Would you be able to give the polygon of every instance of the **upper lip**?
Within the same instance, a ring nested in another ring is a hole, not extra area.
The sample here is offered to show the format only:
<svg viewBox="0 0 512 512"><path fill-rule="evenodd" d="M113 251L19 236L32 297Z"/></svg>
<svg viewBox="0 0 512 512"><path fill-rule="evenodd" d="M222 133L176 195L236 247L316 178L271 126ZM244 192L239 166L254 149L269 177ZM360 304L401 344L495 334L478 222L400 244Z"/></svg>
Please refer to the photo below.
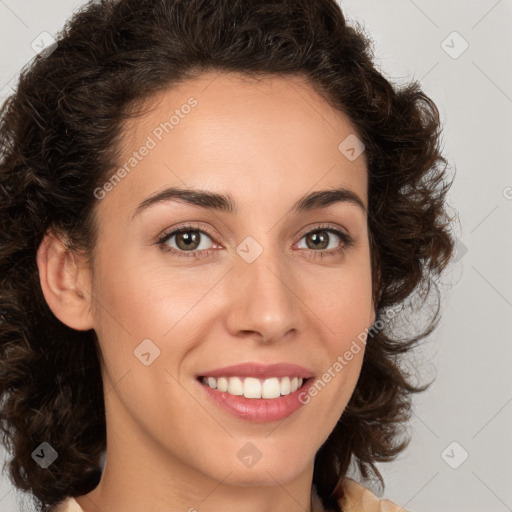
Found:
<svg viewBox="0 0 512 512"><path fill-rule="evenodd" d="M199 375L201 377L212 377L216 378L237 376L266 378L273 377L287 377L309 378L314 376L313 372L306 368L298 365L286 363L281 363L268 365L256 363L243 363L210 370L204 372Z"/></svg>

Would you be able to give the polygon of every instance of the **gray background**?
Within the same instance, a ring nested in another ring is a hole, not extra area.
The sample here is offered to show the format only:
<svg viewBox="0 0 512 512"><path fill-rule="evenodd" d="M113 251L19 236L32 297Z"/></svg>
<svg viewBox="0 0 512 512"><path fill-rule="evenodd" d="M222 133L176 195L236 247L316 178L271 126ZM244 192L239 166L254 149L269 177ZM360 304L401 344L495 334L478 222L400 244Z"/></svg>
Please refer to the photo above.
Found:
<svg viewBox="0 0 512 512"><path fill-rule="evenodd" d="M435 375L437 379L428 392L415 397L414 415L409 430L413 438L406 451L393 463L379 466L386 480L385 495L411 512L442 511L512 511L512 435L511 337L512 301L512 138L512 0L445 1L441 0L348 0L341 3L347 18L362 22L375 41L375 53L378 66L388 78L398 83L415 78L420 80L426 93L438 104L443 121L445 154L458 173L448 199L459 214L457 259L443 280L443 318L438 328L416 354L415 361L425 380ZM30 44L44 31L54 34L82 0L0 0L0 100L10 93L21 67L35 55ZM18 512L22 494L16 492L5 476L0 481L0 512Z"/></svg>

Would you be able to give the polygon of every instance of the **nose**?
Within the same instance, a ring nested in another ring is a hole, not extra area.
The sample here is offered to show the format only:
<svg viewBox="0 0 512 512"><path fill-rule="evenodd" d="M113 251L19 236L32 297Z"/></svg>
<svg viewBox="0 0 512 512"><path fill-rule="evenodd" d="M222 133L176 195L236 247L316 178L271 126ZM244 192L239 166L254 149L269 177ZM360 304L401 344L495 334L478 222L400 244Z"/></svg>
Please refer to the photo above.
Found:
<svg viewBox="0 0 512 512"><path fill-rule="evenodd" d="M298 329L298 304L300 300L295 289L292 267L286 265L278 251L270 248L264 248L263 252L252 262L241 257L235 259L235 269L229 273L227 286L230 306L226 320L227 328L234 337L254 338L258 341L268 343L278 342L292 331Z"/></svg>

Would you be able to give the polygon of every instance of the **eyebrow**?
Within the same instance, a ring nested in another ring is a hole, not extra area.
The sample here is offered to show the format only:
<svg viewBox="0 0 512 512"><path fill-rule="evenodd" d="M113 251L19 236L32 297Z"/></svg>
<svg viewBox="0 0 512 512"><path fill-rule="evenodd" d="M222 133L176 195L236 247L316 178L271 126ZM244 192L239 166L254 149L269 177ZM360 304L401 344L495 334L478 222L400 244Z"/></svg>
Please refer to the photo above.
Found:
<svg viewBox="0 0 512 512"><path fill-rule="evenodd" d="M222 194L209 191L194 189L185 189L174 187L169 187L147 198L139 204L132 215L132 219L143 211L154 205L171 201L182 201L195 206L227 213L232 214L239 212L235 202L230 195ZM304 196L295 203L291 209L291 213L302 213L316 209L325 208L336 203L345 202L359 207L366 214L366 208L362 200L356 193L349 189L345 188L338 188L336 189L315 191Z"/></svg>

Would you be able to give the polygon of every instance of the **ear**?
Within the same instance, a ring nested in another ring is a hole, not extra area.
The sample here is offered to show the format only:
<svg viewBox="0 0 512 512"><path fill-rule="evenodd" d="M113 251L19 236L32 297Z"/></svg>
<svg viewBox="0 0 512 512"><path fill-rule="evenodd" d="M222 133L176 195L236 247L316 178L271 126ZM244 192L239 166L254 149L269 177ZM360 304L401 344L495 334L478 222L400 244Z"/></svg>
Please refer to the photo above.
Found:
<svg viewBox="0 0 512 512"><path fill-rule="evenodd" d="M38 249L36 258L42 290L47 303L54 314L62 323L76 330L88 330L93 328L91 309L91 279L90 272L83 257L74 253L56 233L50 231L45 236Z"/></svg>

